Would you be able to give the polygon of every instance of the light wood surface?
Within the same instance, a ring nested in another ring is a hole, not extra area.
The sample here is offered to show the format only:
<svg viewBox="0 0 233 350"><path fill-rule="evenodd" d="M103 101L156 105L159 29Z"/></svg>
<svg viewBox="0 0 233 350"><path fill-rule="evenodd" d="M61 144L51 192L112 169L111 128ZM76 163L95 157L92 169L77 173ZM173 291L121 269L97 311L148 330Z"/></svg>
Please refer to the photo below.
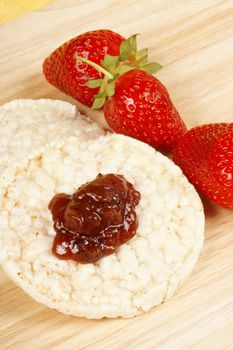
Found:
<svg viewBox="0 0 233 350"><path fill-rule="evenodd" d="M4 0L0 0L0 23L4 23L21 15L31 11L39 8L53 1L54 0Z"/></svg>
<svg viewBox="0 0 233 350"><path fill-rule="evenodd" d="M164 65L164 69L159 72L157 76L168 88L176 106L189 127L199 124L211 122L233 121L233 1L204 0L100 0L59 0L50 5L1 26L0 35L0 103L17 98L37 98L44 97L71 100L48 84L41 73L41 67L44 57L59 45L70 38L88 30L100 28L109 28L127 36L134 33L141 33L139 40L141 46L150 46L150 56ZM172 350L233 350L233 213L217 207L204 199L206 215L206 236L205 243L200 259L192 276L170 301L137 318L93 321L66 316L37 304L19 289L0 271L1 296L0 301L0 349L35 350L41 349L52 350L80 349L103 350L107 349Z"/></svg>

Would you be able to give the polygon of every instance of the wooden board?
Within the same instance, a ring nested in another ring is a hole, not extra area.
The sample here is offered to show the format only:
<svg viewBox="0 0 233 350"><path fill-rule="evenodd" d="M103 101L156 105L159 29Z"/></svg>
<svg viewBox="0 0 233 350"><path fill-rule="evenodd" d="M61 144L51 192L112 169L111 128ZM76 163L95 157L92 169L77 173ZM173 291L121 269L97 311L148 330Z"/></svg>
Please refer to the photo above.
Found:
<svg viewBox="0 0 233 350"><path fill-rule="evenodd" d="M175 104L189 127L202 123L228 121L233 121L233 0L201 0L117 0L86 1L80 0L59 0L49 6L24 16L1 26L0 35L0 103L17 98L37 98L44 97L71 100L48 84L41 73L41 65L45 56L60 44L79 33L92 29L107 28L117 31L126 36L140 32L139 44L150 48L150 56L163 64L165 68L158 73L158 77L168 88ZM4 273L0 271L1 296L0 301L0 349L35 350L96 349L184 350L233 350L233 212L218 208L205 199L206 223L206 236L205 243L200 259L192 276L170 301L139 317L126 320L121 319L94 321L65 316L42 306L32 300L12 283Z"/></svg>

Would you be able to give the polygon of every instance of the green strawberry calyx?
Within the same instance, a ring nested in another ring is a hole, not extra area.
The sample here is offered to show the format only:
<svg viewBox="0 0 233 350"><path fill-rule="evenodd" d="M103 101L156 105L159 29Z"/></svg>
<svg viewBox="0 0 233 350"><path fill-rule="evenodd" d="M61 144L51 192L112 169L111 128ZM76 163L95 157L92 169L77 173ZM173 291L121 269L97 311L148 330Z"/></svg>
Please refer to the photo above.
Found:
<svg viewBox="0 0 233 350"><path fill-rule="evenodd" d="M157 73L163 66L158 63L154 62L148 63L148 49L137 50L137 34L131 36L126 40L121 43L120 48L120 56L113 56L106 54L103 60L101 60L100 65L83 57L76 55L75 59L91 66L103 74L103 78L90 80L86 83L88 87L93 88L99 88L99 92L95 96L92 108L97 109L101 108L104 104L107 98L113 96L115 92L115 82L118 77L123 74L131 70L136 68L147 72L153 74Z"/></svg>

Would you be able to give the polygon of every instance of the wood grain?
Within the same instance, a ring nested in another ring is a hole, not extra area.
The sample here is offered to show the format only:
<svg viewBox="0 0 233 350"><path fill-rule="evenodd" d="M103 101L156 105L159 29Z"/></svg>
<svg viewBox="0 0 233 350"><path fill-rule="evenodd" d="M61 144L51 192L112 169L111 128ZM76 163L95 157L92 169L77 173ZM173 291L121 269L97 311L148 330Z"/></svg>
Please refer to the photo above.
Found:
<svg viewBox="0 0 233 350"><path fill-rule="evenodd" d="M233 121L233 0L188 0L184 1L174 0L109 0L95 1L59 0L49 6L10 22L1 26L0 35L0 103L17 98L36 98L45 97L71 100L48 84L42 76L41 67L44 57L59 45L73 36L90 29L107 28L117 31L126 36L140 31L140 46L150 46L150 57L164 64L164 69L158 73L158 77L168 88L175 104L189 127L210 122ZM35 350L98 349L183 350L233 350L233 227L232 212L218 208L208 201L204 200L206 216L206 240L200 259L192 276L171 300L140 317L127 320L116 319L112 320L93 321L66 316L45 308L32 300L18 288L0 271L1 296L0 301L0 349Z"/></svg>

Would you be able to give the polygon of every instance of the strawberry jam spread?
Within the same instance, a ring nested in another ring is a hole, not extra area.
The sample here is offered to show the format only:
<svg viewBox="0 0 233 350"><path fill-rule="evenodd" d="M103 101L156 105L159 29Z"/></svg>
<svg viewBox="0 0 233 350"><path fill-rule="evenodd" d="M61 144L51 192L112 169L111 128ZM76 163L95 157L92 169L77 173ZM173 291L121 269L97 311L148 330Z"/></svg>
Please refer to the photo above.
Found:
<svg viewBox="0 0 233 350"><path fill-rule="evenodd" d="M105 175L99 174L94 180L83 185L72 195L68 195L63 193L55 195L49 203L49 208L52 214L56 235L53 242L52 252L61 259L72 259L80 263L92 263L114 252L118 246L126 242L134 236L138 225L135 207L139 202L140 198L140 193L134 189L133 185L126 180L122 175L109 174Z"/></svg>

